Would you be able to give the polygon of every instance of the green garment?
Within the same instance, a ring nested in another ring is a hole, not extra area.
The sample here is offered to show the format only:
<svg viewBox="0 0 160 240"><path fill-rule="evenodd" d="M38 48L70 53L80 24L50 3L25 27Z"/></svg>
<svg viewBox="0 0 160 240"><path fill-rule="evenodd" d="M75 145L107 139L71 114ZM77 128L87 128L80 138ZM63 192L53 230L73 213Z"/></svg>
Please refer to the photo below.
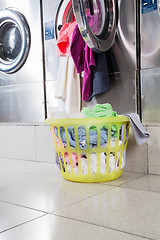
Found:
<svg viewBox="0 0 160 240"><path fill-rule="evenodd" d="M87 118L102 117L116 117L117 115L117 114L114 110L113 112L112 106L108 103L104 104L99 104L95 105L93 109L88 108L84 107L81 112L84 113L85 117ZM116 137L116 134L117 130L115 126L112 126L112 130L115 131L114 137L115 135Z"/></svg>
<svg viewBox="0 0 160 240"><path fill-rule="evenodd" d="M99 104L95 105L93 109L88 108L84 107L81 112L84 113L84 114L86 118L101 117L108 117L117 116L117 114L114 110L113 112L112 106L108 103L104 104Z"/></svg>

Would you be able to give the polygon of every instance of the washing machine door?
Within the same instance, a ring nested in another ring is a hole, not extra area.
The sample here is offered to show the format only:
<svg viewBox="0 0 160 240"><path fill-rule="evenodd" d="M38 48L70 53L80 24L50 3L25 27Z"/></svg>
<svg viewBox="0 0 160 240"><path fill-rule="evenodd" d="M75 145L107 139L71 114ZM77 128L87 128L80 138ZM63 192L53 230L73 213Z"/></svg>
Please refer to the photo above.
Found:
<svg viewBox="0 0 160 240"><path fill-rule="evenodd" d="M28 24L24 16L16 10L7 8L1 11L0 12L0 71L7 73L13 73L20 69L26 60L29 52L30 46L30 32Z"/></svg>
<svg viewBox="0 0 160 240"><path fill-rule="evenodd" d="M108 50L112 45L115 37L117 24L117 4L116 0L72 0L72 3L75 17L80 30L82 36L85 41L88 45L93 51L100 52Z"/></svg>

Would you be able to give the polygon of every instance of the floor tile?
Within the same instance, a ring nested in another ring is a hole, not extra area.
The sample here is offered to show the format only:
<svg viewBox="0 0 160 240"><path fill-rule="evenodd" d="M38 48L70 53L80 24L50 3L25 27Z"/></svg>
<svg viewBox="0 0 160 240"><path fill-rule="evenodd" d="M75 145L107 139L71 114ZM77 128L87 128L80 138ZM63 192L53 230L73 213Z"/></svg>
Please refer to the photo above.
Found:
<svg viewBox="0 0 160 240"><path fill-rule="evenodd" d="M26 161L13 159L4 158L0 158L0 173L2 173L6 171L8 172L12 172L17 171L23 169L24 169L24 164L25 166Z"/></svg>
<svg viewBox="0 0 160 240"><path fill-rule="evenodd" d="M102 227L81 222L75 221L76 220L67 219L55 216L48 215L22 225L16 228L10 230L1 234L1 240L29 240L57 240L65 240L63 239L70 240L86 240L84 239L93 240L100 240L98 239L104 240L108 239L121 240L143 240L144 238L139 237L113 230Z"/></svg>
<svg viewBox="0 0 160 240"><path fill-rule="evenodd" d="M59 176L61 177L60 171L56 164L52 163L33 162L28 161L28 163L26 160L25 166L24 164L21 170L21 172L23 172L27 174L27 173L30 174L37 176L42 176L40 177L47 176L57 176L55 177Z"/></svg>
<svg viewBox="0 0 160 240"><path fill-rule="evenodd" d="M140 236L153 239L160 239L160 201L160 194L152 192L147 192L139 190L124 188L117 187L108 191L85 200L62 209L53 213L55 214L80 220L86 222L93 223L98 225L107 227L134 234Z"/></svg>
<svg viewBox="0 0 160 240"><path fill-rule="evenodd" d="M40 212L29 209L11 204L6 203L4 202L0 202L0 232L1 232L10 228L14 227L18 225L36 218L40 216L44 215L44 213L40 213ZM0 238L1 240L1 236Z"/></svg>
<svg viewBox="0 0 160 240"><path fill-rule="evenodd" d="M68 181L60 177L52 176L54 177L42 177L38 179L31 181L28 183L23 183L3 189L0 189L0 200L4 200L12 203L16 203L21 205L48 212L52 211L81 200L102 192L109 190L113 188L113 186L102 185L98 184L77 183Z"/></svg>
<svg viewBox="0 0 160 240"><path fill-rule="evenodd" d="M60 171L56 165L56 164L47 163L35 162L18 160L8 159L1 159L0 157L0 188L2 188L18 184L29 182L44 176L57 176L61 177Z"/></svg>
<svg viewBox="0 0 160 240"><path fill-rule="evenodd" d="M112 181L109 181L101 183L101 184L105 184L114 186L118 186L128 182L133 181L133 180L141 177L145 175L145 174L136 173L132 172L124 171L121 176L121 177L116 179Z"/></svg>
<svg viewBox="0 0 160 240"><path fill-rule="evenodd" d="M0 189L8 187L19 184L19 183L23 182L23 184L25 183L29 183L29 182L34 180L38 178L38 176L29 174L21 173L19 173L11 172L7 174L4 172L0 174Z"/></svg>
<svg viewBox="0 0 160 240"><path fill-rule="evenodd" d="M140 178L134 180L130 182L123 184L122 187L132 188L146 191L159 192L160 194L160 176L158 175L153 175L149 174L149 175L144 176Z"/></svg>

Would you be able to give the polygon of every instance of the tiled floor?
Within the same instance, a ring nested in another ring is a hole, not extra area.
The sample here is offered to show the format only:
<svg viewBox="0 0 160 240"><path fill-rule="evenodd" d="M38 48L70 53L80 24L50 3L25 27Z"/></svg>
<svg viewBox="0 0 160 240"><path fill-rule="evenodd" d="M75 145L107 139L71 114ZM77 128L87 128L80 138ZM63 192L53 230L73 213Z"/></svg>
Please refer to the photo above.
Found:
<svg viewBox="0 0 160 240"><path fill-rule="evenodd" d="M33 162L28 161L3 159L1 157L0 162L0 240L84 240L100 240L110 240L155 239L160 239L160 176L152 175L147 175L129 172L124 172L121 178L110 182L87 184L70 182L62 178L56 165L51 163Z"/></svg>

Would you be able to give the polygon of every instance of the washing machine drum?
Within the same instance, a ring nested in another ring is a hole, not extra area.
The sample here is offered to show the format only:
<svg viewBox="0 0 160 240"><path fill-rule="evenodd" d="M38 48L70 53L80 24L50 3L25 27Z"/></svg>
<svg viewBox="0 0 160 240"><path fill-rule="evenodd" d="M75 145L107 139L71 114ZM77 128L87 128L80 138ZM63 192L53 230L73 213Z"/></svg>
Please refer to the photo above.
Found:
<svg viewBox="0 0 160 240"><path fill-rule="evenodd" d="M92 50L100 52L108 50L112 45L115 37L117 25L117 19L118 12L117 1L115 0L72 0L72 3L75 17L83 38Z"/></svg>
<svg viewBox="0 0 160 240"><path fill-rule="evenodd" d="M26 60L29 52L30 46L30 32L28 24L25 18L22 14L15 10L11 9L8 8L1 11L0 12L0 71L7 73L13 73L20 69Z"/></svg>

